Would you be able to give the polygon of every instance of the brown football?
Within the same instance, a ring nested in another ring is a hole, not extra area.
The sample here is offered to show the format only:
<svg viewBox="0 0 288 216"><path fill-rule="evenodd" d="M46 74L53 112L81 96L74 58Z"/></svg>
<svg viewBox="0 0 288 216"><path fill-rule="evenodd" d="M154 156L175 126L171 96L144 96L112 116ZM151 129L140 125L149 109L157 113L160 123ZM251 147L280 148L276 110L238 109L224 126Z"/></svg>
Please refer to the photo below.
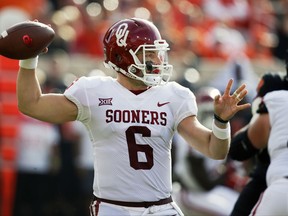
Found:
<svg viewBox="0 0 288 216"><path fill-rule="evenodd" d="M40 22L28 21L18 23L12 26L0 34L0 55L13 59L28 59L34 57L38 55L47 47L48 47L55 37L55 33L53 29L49 26Z"/></svg>

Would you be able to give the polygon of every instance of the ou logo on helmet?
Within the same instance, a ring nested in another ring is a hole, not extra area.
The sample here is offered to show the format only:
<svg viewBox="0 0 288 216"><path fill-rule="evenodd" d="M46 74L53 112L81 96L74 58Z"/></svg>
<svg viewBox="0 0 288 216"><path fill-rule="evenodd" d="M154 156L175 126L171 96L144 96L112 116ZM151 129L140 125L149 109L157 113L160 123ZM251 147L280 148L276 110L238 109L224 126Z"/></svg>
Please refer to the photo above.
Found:
<svg viewBox="0 0 288 216"><path fill-rule="evenodd" d="M119 47L124 47L122 46L126 47L127 43L126 42L129 32L128 28L128 24L124 23L122 24L118 27L118 28L116 32L116 42Z"/></svg>

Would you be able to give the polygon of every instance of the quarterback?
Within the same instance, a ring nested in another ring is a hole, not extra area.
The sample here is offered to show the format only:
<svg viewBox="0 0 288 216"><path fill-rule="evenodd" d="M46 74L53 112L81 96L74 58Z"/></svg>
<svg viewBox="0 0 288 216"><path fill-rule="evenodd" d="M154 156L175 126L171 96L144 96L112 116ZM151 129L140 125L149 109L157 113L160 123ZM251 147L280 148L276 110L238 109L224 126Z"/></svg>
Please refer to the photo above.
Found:
<svg viewBox="0 0 288 216"><path fill-rule="evenodd" d="M83 123L88 130L93 147L94 165L95 173L93 187L94 200L90 207L92 216L101 215L166 215L184 215L171 197L172 186L171 177L171 140L176 130L194 148L203 154L213 159L224 159L228 152L230 141L230 126L229 121L238 111L248 108L250 104L238 104L248 93L245 84L238 87L234 93L230 93L234 80L229 81L223 95L217 95L214 100L214 111L215 115L211 130L203 126L197 119L197 108L195 96L188 88L184 88L175 82L169 81L172 74L173 67L168 61L168 55L169 45L161 36L155 25L149 21L137 18L119 20L108 29L103 39L104 51L104 65L118 73L116 78L108 77L81 77L77 80L62 94L42 94L35 73L38 57L26 60L20 60L17 87L18 102L19 110L25 114L40 120L55 123L60 123L77 120Z"/></svg>

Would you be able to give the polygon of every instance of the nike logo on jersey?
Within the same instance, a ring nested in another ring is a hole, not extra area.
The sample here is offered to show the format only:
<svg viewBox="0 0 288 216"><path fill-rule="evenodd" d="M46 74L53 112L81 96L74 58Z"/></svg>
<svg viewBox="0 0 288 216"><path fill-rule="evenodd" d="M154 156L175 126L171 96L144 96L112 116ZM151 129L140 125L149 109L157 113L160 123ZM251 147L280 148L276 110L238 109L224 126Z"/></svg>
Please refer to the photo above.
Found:
<svg viewBox="0 0 288 216"><path fill-rule="evenodd" d="M159 107L161 107L165 105L171 103L169 102L162 103L158 102L157 105Z"/></svg>

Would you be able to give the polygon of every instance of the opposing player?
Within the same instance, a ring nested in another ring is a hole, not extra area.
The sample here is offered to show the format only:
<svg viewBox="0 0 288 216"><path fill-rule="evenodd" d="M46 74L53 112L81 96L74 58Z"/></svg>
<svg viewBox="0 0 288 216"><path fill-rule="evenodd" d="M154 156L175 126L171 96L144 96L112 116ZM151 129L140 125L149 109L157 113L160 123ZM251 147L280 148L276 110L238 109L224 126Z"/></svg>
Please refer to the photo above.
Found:
<svg viewBox="0 0 288 216"><path fill-rule="evenodd" d="M154 24L143 19L134 18L120 20L109 28L104 37L105 65L117 71L117 78L107 77L82 77L76 81L62 94L42 94L35 73L38 59L21 60L17 84L17 92L20 111L39 120L57 123L78 120L86 126L93 144L94 164L95 173L93 186L94 200L91 206L91 215L184 215L171 198L172 185L171 180L171 140L175 130L193 147L208 157L215 159L222 159L226 157L229 148L230 138L230 129L229 120L240 110L248 108L250 104L237 104L247 95L247 90L244 84L237 88L233 95L229 94L234 80L229 81L223 95L216 96L214 103L215 119L210 130L202 125L197 119L197 107L194 93L174 82L169 82L173 67L168 63L167 54L169 47L166 41L162 39L158 30Z"/></svg>
<svg viewBox="0 0 288 216"><path fill-rule="evenodd" d="M249 139L248 134L249 124L247 124L232 137L231 144L228 155L231 159L239 161L244 161L249 159L253 159L255 161L255 165L249 175L250 179L241 192L235 204L230 216L236 216L249 215L252 209L257 202L262 192L267 188L266 177L267 170L270 163L270 158L268 152L267 147L260 149L255 148L252 143L255 141ZM252 108L252 113L254 117L263 114L267 114L267 110L265 106L261 103L263 97L268 93L272 91L284 89L283 82L283 78L277 74L273 74L267 73L262 76L256 89L257 93L256 97L254 100Z"/></svg>
<svg viewBox="0 0 288 216"><path fill-rule="evenodd" d="M231 215L248 215L251 211L250 215L287 215L287 197L286 192L288 188L288 170L287 166L288 160L288 150L287 146L288 138L288 133L285 129L287 119L285 119L288 101L288 84L287 77L280 74L272 74L268 73L263 76L260 81L257 90L257 95L260 100L256 113L249 124L242 129L237 134L232 140L232 145L228 154L233 158L239 160L247 159L255 155L258 157L258 162L251 180L240 195ZM269 164L269 158L271 161ZM258 198L258 203L256 203ZM252 209L254 204L254 209Z"/></svg>

